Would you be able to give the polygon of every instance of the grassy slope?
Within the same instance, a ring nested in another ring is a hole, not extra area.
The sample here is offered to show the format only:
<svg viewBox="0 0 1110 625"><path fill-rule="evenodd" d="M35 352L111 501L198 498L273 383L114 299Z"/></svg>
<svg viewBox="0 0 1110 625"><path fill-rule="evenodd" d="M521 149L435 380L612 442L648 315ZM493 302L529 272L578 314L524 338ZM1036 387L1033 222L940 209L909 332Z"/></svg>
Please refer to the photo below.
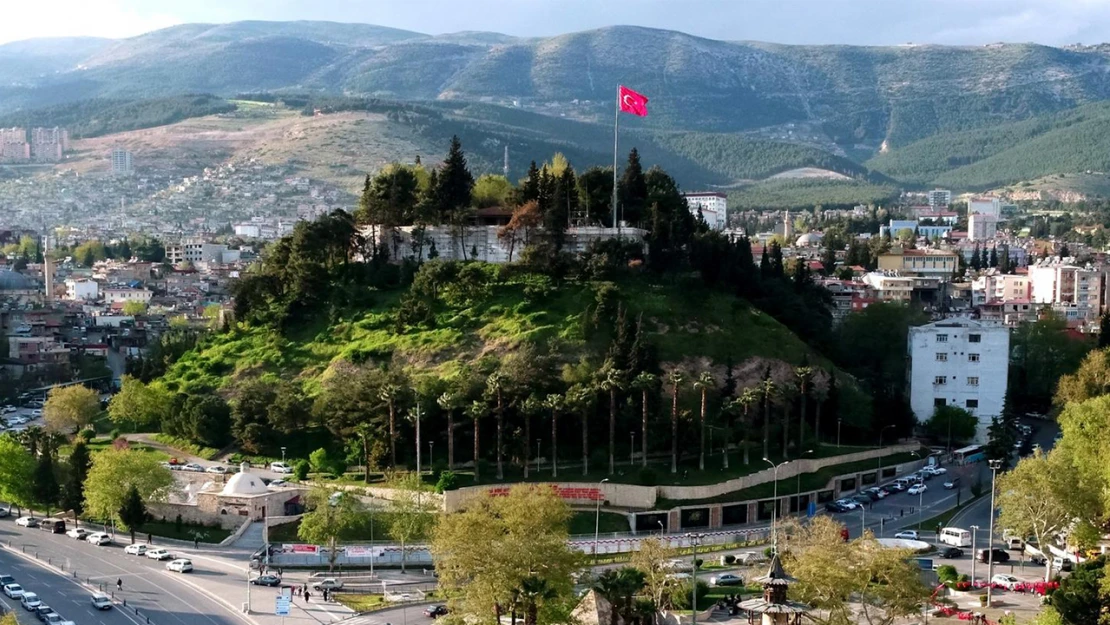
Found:
<svg viewBox="0 0 1110 625"><path fill-rule="evenodd" d="M769 208L778 207L810 209L819 204L825 206L864 203L884 203L897 194L897 188L892 185L883 185L857 181L840 181L821 179L772 179L729 191L729 210Z"/></svg>

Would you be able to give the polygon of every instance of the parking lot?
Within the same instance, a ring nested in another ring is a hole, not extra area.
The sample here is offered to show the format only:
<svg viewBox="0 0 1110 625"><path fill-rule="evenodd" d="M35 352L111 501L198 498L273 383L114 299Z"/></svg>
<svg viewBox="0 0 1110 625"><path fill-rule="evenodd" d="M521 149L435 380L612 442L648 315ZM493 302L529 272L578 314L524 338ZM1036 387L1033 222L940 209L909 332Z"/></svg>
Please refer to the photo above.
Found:
<svg viewBox="0 0 1110 625"><path fill-rule="evenodd" d="M33 426L44 426L41 402L28 402L24 406L10 405L0 405L0 431L9 431L18 432Z"/></svg>

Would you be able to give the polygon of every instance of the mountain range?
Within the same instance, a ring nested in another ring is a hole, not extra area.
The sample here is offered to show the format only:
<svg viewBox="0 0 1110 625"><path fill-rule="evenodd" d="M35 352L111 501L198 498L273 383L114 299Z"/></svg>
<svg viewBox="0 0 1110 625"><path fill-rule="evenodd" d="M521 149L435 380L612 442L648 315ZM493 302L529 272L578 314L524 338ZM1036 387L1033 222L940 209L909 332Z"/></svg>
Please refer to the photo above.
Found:
<svg viewBox="0 0 1110 625"><path fill-rule="evenodd" d="M911 45L893 47L803 46L709 40L677 32L621 26L543 38L519 38L495 33L469 32L435 36L371 25L318 22L239 22L227 24L185 24L122 40L88 38L35 40L0 45L0 116L89 98L146 99L204 92L224 97L260 92L377 98L390 101L481 103L511 118L518 109L587 125L611 125L616 85L626 84L649 96L649 117L626 124L631 132L643 132L685 156L715 148L712 185L750 184L741 171L729 171L729 152L756 140L808 146L779 169L841 163L830 168L857 178L887 177L889 182L917 187L943 183L959 188L982 189L1058 173L1109 168L1108 157L1093 143L1110 131L1110 115L1099 103L1110 98L1110 45L1060 48L1029 44L1000 44L978 47ZM1067 128L1080 144L1077 155L1021 156L1027 140L1063 146L1065 139L1043 138Z"/></svg>

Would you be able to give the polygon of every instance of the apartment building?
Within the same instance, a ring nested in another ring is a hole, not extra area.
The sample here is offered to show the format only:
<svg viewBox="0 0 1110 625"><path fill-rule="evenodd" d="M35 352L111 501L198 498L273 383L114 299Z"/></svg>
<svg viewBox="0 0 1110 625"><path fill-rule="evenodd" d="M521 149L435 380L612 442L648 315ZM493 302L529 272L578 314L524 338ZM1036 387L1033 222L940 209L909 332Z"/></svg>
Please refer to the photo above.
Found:
<svg viewBox="0 0 1110 625"><path fill-rule="evenodd" d="M880 255L878 259L878 269L885 272L897 272L901 274L931 276L942 278L951 278L959 267L958 257L956 253L944 250L923 250L894 248L888 253Z"/></svg>
<svg viewBox="0 0 1110 625"><path fill-rule="evenodd" d="M727 195L719 192L693 192L682 194L687 202L689 210L696 217L699 211L711 229L720 230L727 226Z"/></svg>

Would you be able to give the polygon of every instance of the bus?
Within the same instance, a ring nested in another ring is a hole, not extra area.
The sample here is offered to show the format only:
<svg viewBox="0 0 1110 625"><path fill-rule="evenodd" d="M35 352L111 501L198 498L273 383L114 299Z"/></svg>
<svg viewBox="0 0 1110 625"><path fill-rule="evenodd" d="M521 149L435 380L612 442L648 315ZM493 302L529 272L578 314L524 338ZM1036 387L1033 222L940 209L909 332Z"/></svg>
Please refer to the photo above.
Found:
<svg viewBox="0 0 1110 625"><path fill-rule="evenodd" d="M941 529L938 539L941 543L957 547L969 547L972 545L971 534L968 530L955 527L946 527Z"/></svg>
<svg viewBox="0 0 1110 625"><path fill-rule="evenodd" d="M964 464L982 461L985 457L984 449L979 445L972 445L953 451L954 458L957 464Z"/></svg>

